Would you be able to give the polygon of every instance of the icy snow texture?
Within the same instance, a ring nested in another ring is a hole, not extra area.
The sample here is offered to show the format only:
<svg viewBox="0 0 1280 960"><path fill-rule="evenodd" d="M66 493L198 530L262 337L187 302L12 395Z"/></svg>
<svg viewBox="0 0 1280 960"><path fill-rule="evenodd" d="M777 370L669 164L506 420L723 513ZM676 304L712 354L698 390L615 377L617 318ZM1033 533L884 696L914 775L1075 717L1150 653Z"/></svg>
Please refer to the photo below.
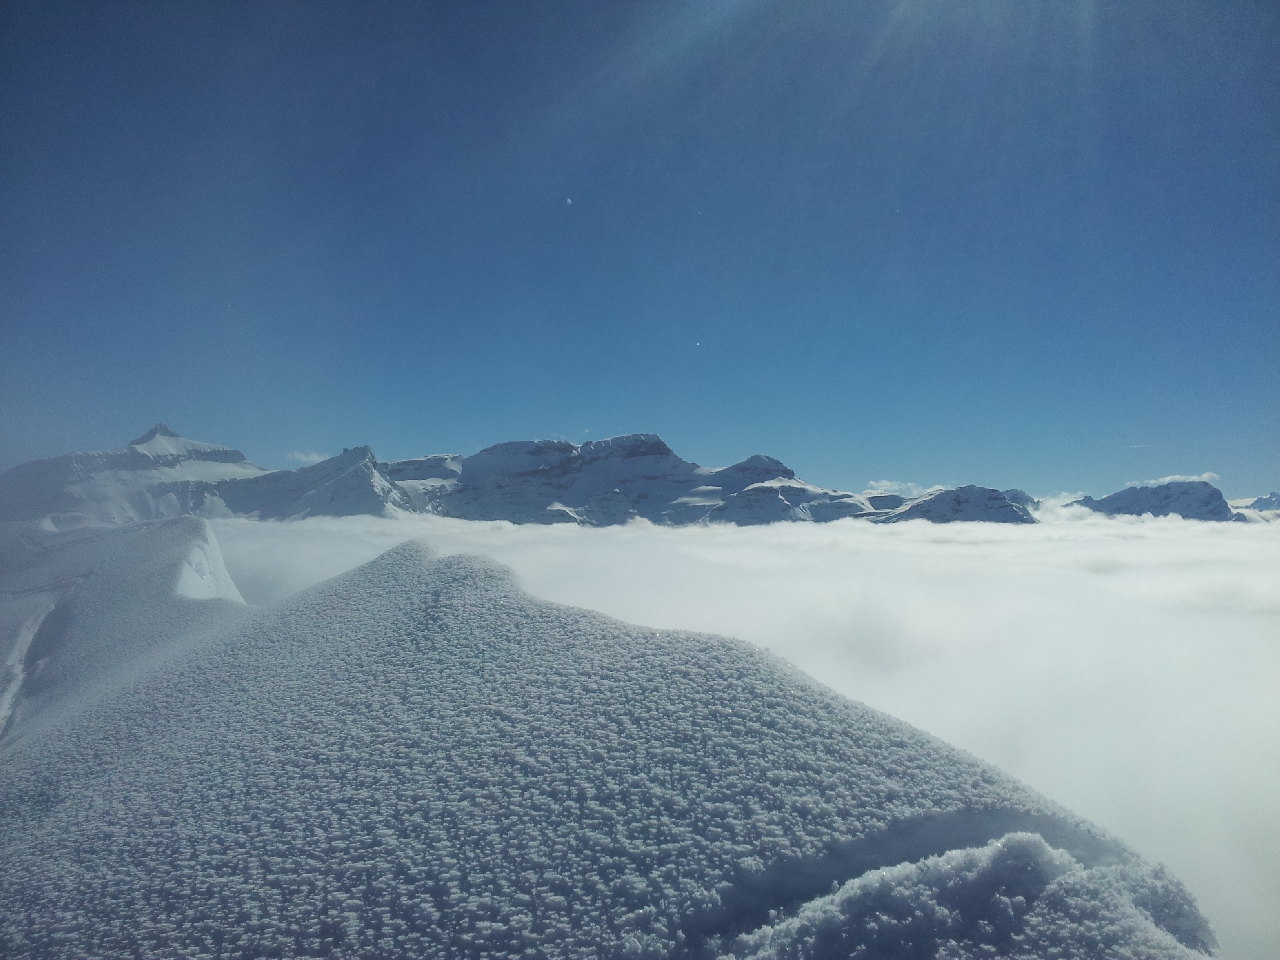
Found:
<svg viewBox="0 0 1280 960"><path fill-rule="evenodd" d="M1219 490L1206 481L1177 481L1150 487L1146 486L1132 487L1098 500L1088 496L1072 503L1103 514L1140 516L1146 514L1157 516L1177 515L1187 519L1228 521L1236 518Z"/></svg>
<svg viewBox="0 0 1280 960"><path fill-rule="evenodd" d="M901 957L931 957L941 934L973 947L1034 945L1037 955L1104 955L1184 957L1211 945L1212 935L1182 886L1105 835L967 754L815 684L771 656L723 637L645 629L528 597L505 568L480 558L435 559L421 543L409 543L256 617L195 641L170 626L165 655L134 656L130 682L95 690L87 705L37 729L18 724L0 743L0 952L7 956L727 956L738 938L761 949L806 941L785 915L872 950L894 942ZM85 645L150 619L157 598L116 589L68 615ZM896 940L860 907L832 916L879 893L893 898L904 918L929 913L934 933L911 924ZM128 528L129 534L191 549L177 522ZM221 609L225 601L170 598L190 609Z"/></svg>
<svg viewBox="0 0 1280 960"><path fill-rule="evenodd" d="M1052 848L1038 835L1012 832L980 849L966 849L865 874L830 895L805 904L797 915L739 938L732 948L741 960L821 960L825 958L938 957L971 958L1003 956L1034 960L1053 957L1194 958L1213 948L1213 936L1194 911L1187 911L1185 896L1164 870L1122 864L1085 871L1069 854ZM1152 923L1157 915L1164 926Z"/></svg>

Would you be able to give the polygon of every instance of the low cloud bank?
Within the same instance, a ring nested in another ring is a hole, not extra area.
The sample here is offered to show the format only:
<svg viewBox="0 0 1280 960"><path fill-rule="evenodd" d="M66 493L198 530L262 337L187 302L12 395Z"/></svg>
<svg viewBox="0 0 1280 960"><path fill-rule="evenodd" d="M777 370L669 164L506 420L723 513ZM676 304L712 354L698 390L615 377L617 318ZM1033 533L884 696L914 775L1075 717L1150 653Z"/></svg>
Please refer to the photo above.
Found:
<svg viewBox="0 0 1280 960"><path fill-rule="evenodd" d="M487 554L515 568L532 594L595 609L632 622L734 635L775 651L830 686L966 748L1106 827L1184 879L1219 932L1225 959L1280 955L1280 817L1280 592L1280 524L1211 524L1168 518L1105 518L1079 508L1056 507L1037 526L834 523L661 528L644 524L598 529L457 521L429 516L402 520L320 518L297 522L213 521L228 569L248 603L268 603L367 561L405 538L424 536L441 552Z"/></svg>
<svg viewBox="0 0 1280 960"><path fill-rule="evenodd" d="M287 454L287 459L305 465L312 465L323 461L330 458L325 455L312 451L302 451L296 450Z"/></svg>
<svg viewBox="0 0 1280 960"><path fill-rule="evenodd" d="M1210 471L1197 475L1172 475L1161 478L1127 482L1126 487L1151 486L1157 486L1173 482L1205 482L1214 483L1220 479L1218 474Z"/></svg>
<svg viewBox="0 0 1280 960"><path fill-rule="evenodd" d="M868 482L864 495L889 494L895 494L911 498L946 489L942 486L936 485L926 487L915 483L891 480L874 480Z"/></svg>

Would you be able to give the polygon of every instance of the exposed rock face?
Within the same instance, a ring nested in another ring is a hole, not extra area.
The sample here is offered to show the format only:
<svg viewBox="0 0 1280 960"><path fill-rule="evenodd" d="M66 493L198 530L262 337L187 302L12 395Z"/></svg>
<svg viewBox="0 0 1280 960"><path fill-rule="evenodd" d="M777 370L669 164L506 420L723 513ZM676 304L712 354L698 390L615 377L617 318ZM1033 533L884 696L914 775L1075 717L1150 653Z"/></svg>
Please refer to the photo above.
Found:
<svg viewBox="0 0 1280 960"><path fill-rule="evenodd" d="M1103 514L1140 516L1146 514L1157 516L1177 515L1187 519L1229 521L1235 518L1220 490L1206 481L1177 481L1150 487L1144 486L1128 488L1098 500L1086 497L1072 503Z"/></svg>

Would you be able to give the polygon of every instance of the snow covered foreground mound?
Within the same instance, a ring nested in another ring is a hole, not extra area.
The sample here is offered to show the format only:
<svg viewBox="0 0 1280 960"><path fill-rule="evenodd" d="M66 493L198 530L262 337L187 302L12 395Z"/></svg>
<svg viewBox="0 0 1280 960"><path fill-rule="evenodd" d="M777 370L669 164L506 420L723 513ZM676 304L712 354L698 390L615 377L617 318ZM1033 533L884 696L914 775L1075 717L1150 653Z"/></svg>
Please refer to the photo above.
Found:
<svg viewBox="0 0 1280 960"><path fill-rule="evenodd" d="M1120 844L966 753L821 687L766 653L721 637L644 629L528 597L505 568L478 558L435 559L422 544L410 543L198 643L175 633L169 653L138 660L134 676L53 725L12 727L0 744L0 955L9 956L935 957L1199 957L1211 951L1214 937L1182 885ZM82 609L66 625L92 635Z"/></svg>
<svg viewBox="0 0 1280 960"><path fill-rule="evenodd" d="M226 570L218 544L206 520L182 516L172 520L118 527L80 524L61 532L50 522L0 524L0 734L23 729L82 707L88 700L130 680L154 658L170 655L176 638L198 639L228 626L247 614L244 602Z"/></svg>

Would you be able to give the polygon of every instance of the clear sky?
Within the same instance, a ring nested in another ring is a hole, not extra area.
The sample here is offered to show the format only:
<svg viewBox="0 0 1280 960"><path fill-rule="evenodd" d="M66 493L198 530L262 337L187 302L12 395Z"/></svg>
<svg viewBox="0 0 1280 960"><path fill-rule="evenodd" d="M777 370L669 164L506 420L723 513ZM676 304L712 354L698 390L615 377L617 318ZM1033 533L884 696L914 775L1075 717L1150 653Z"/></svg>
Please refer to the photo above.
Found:
<svg viewBox="0 0 1280 960"><path fill-rule="evenodd" d="M186 436L236 446L265 467L368 442L382 459L474 450L501 440L658 432L687 459L719 466L761 451L781 458L809 482L855 490L876 479L1108 493L1131 481L1214 470L1229 497L1280 489L1280 4L1260 2L1002 2L468 3L5 3L0 4L0 468L66 451L119 446L161 419Z"/></svg>

